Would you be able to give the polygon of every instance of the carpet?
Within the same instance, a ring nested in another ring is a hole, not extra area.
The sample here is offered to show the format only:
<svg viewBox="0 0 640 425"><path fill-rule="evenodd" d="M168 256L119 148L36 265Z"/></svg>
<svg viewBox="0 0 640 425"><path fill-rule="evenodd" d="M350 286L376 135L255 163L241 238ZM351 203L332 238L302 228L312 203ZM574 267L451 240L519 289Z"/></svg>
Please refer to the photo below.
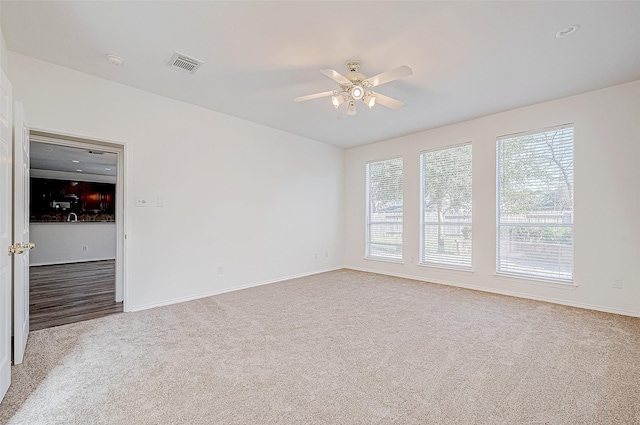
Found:
<svg viewBox="0 0 640 425"><path fill-rule="evenodd" d="M0 424L10 424L475 424L640 424L640 319L350 270L339 270L134 313L128 313L31 332L23 365L12 367L13 383L0 407Z"/></svg>

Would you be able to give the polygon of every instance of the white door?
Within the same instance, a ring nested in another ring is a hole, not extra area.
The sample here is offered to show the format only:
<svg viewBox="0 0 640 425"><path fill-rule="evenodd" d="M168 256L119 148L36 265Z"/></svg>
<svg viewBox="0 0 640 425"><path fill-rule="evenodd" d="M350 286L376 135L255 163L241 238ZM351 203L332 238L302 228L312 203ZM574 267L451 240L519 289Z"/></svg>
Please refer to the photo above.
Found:
<svg viewBox="0 0 640 425"><path fill-rule="evenodd" d="M3 398L11 382L11 328L12 316L11 312L12 262L11 256L7 255L9 246L12 245L12 155L12 118L11 114L12 96L11 86L4 73L0 68L0 401Z"/></svg>
<svg viewBox="0 0 640 425"><path fill-rule="evenodd" d="M14 317L14 344L13 363L18 364L22 363L26 346L29 329L29 250L35 246L29 243L29 191L30 183L29 179L30 163L29 129L26 122L22 103L16 102L14 109L14 144L13 148L14 162L14 174L13 178L14 186L14 233L14 244L23 248L22 253L14 255L13 273Z"/></svg>

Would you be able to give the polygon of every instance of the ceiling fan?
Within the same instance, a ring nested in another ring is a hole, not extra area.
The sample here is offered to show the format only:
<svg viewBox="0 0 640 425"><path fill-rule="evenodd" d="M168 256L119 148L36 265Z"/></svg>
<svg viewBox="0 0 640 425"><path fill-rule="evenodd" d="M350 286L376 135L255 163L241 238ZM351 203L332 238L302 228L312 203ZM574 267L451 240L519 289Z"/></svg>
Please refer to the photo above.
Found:
<svg viewBox="0 0 640 425"><path fill-rule="evenodd" d="M349 71L347 74L343 75L332 69L324 69L319 72L339 83L340 90L333 90L294 98L294 102L300 102L318 98L332 96L332 105L337 109L343 102L348 104L347 115L356 115L355 101L361 100L371 109L376 103L392 109L397 109L403 107L403 102L372 91L370 89L377 86L408 76L412 74L412 69L408 66L404 65L369 78L362 74L357 72L360 66L359 61L349 61L346 65Z"/></svg>

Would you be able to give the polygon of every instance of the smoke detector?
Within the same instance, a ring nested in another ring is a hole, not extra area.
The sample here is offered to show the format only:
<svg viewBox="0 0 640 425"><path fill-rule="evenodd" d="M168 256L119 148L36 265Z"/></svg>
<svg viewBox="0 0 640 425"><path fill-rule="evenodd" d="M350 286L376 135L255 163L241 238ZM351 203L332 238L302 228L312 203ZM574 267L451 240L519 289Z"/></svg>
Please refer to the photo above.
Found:
<svg viewBox="0 0 640 425"><path fill-rule="evenodd" d="M120 57L116 55L110 54L109 54L105 56L107 57L107 58L110 63L116 66L121 66L124 64L124 60Z"/></svg>
<svg viewBox="0 0 640 425"><path fill-rule="evenodd" d="M175 52L167 64L172 68L187 72L191 74L195 73L202 65L204 62L194 58L180 53L179 52Z"/></svg>
<svg viewBox="0 0 640 425"><path fill-rule="evenodd" d="M556 38L564 38L568 37L576 32L580 29L580 25L571 25L562 29L556 33Z"/></svg>

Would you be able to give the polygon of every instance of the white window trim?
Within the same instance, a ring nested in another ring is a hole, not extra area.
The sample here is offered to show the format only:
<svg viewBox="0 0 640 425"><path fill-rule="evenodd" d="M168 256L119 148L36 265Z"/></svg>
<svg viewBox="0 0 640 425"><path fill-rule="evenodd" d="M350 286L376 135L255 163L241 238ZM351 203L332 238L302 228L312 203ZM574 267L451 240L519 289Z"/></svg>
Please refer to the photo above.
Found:
<svg viewBox="0 0 640 425"><path fill-rule="evenodd" d="M566 123L563 124L530 130L502 135L496 137L496 142L501 139L520 137L551 131L555 130L559 130L569 128L575 128L575 123Z"/></svg>
<svg viewBox="0 0 640 425"><path fill-rule="evenodd" d="M475 274L474 269L460 268L450 266L445 266L437 265L429 263L419 263L415 265L420 268L429 269L438 271L456 273L464 275L471 275Z"/></svg>
<svg viewBox="0 0 640 425"><path fill-rule="evenodd" d="M417 266L422 267L434 268L462 272L469 272L473 275L473 236L472 239L472 255L470 267L458 267L450 265L422 261L424 254L424 207L423 197L424 193L424 180L422 175L421 158L423 154L433 152L460 147L468 146L472 146L472 194L473 192L473 141L467 141L461 143L453 144L440 147L436 147L420 151L418 158L419 158L420 191L419 196L420 209L419 216L419 229L420 235L419 240L420 246ZM472 202L472 217L471 226L473 230L473 199Z"/></svg>
<svg viewBox="0 0 640 425"><path fill-rule="evenodd" d="M397 259L384 257L374 256L369 255L370 235L370 206L369 183L369 176L368 174L369 164L374 163L398 159L402 159L402 171L403 183L402 187L403 195L403 203L402 236L403 244L396 246L400 246L402 251L404 247L404 155L371 160L365 162L365 194L366 200L365 223L365 250L364 259L376 261L386 262L400 264L404 264L404 253L401 254L401 258Z"/></svg>
<svg viewBox="0 0 640 425"><path fill-rule="evenodd" d="M499 272L492 274L497 278L501 280L518 281L518 283L531 284L535 285L560 289L575 289L581 285L574 282L566 281L543 279L545 278L528 277L515 274L510 274Z"/></svg>
<svg viewBox="0 0 640 425"><path fill-rule="evenodd" d="M501 226L514 226L516 223L500 225L500 162L499 157L498 144L501 140L510 138L526 136L556 130L561 130L572 127L574 134L573 144L575 149L575 123L566 123L563 124L503 135L496 137L496 172L495 176L496 190L496 233L495 270L494 276L503 279L516 280L523 283L534 284L541 286L570 289L577 288L579 285L575 283L575 227L574 222L569 226L572 230L572 241L571 248L572 254L571 275L572 279L555 279L515 273L511 273L499 270L499 259L498 252L500 240L500 232ZM574 180L573 196L575 196L575 178ZM575 159L575 151L574 152L574 161Z"/></svg>
<svg viewBox="0 0 640 425"><path fill-rule="evenodd" d="M404 260L399 260L382 257L368 256L364 256L363 259L372 261L376 261L380 262L398 264L405 264Z"/></svg>

